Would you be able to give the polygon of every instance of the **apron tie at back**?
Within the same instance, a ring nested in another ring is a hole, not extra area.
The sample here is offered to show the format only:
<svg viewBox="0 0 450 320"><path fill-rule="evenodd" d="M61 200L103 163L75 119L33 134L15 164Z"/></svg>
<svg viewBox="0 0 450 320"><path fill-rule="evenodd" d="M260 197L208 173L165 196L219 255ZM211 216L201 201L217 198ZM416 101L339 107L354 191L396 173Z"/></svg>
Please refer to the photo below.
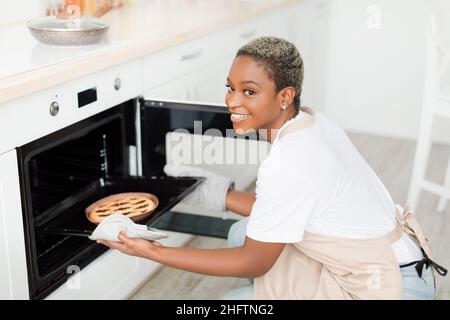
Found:
<svg viewBox="0 0 450 320"><path fill-rule="evenodd" d="M409 266L414 265L417 272L420 278L422 275L424 265L427 269L430 265L439 275L443 276L447 276L447 269L446 269L432 260L431 256L431 252L429 248L429 240L426 238L417 221L414 213L410 207L406 206L402 214L397 215L396 219L398 223L401 227L404 232L414 241L419 245L424 256L423 260L416 261L400 266L401 268Z"/></svg>
<svg viewBox="0 0 450 320"><path fill-rule="evenodd" d="M421 260L420 260L405 264L400 266L400 268L402 268L414 265L419 277L422 277L423 269L424 265L427 269L431 264L431 267L441 276L446 276L448 271L443 267L431 260L427 255L423 249L422 248L422 252L424 256L425 257Z"/></svg>

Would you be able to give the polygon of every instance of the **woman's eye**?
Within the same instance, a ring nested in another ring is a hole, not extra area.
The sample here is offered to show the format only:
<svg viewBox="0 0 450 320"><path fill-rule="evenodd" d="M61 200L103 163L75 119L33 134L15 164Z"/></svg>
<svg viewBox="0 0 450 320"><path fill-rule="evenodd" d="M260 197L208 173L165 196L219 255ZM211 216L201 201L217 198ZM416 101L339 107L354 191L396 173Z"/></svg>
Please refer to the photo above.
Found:
<svg viewBox="0 0 450 320"><path fill-rule="evenodd" d="M249 96L254 94L255 92L251 90L244 90L244 95L245 95Z"/></svg>
<svg viewBox="0 0 450 320"><path fill-rule="evenodd" d="M228 92L234 91L233 90L233 89L229 84L225 84L225 86L228 90Z"/></svg>

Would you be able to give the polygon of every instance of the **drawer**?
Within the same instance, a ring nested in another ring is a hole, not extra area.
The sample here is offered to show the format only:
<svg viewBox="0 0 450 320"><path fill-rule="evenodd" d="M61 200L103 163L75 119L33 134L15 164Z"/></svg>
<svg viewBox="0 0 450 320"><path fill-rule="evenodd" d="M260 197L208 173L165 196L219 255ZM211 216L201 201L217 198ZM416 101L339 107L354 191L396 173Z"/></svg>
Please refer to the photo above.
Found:
<svg viewBox="0 0 450 320"><path fill-rule="evenodd" d="M232 28L233 37L229 42L235 54L239 48L248 42L262 36L274 36L286 39L288 38L288 21L285 17L289 16L287 11L283 10L272 14L266 15L238 25Z"/></svg>
<svg viewBox="0 0 450 320"><path fill-rule="evenodd" d="M288 12L285 10L272 14L267 15L218 31L214 32L209 35L184 43L171 47L147 56L143 58L143 67L144 89L146 91L157 87L187 74L230 55L234 55L241 46L251 40L261 36L275 36L287 38L288 34L288 22L285 17Z"/></svg>
<svg viewBox="0 0 450 320"><path fill-rule="evenodd" d="M240 24L232 28L231 33L232 31L233 38L229 43L231 44L233 53L235 54L239 48L251 40L263 35L262 26L263 18L258 18L253 20Z"/></svg>
<svg viewBox="0 0 450 320"><path fill-rule="evenodd" d="M143 58L143 70L144 90L151 89L187 74L201 67L214 62L225 56L231 49L224 39L231 38L229 31L219 31L205 37L203 37L172 47L163 50L147 56Z"/></svg>

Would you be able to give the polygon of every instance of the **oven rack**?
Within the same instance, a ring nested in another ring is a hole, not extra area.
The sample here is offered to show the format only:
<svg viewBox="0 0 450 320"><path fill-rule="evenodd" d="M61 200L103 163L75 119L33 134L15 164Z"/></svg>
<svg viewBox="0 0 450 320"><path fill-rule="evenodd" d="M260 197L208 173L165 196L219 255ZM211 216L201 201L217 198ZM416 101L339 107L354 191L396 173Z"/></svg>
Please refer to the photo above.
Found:
<svg viewBox="0 0 450 320"><path fill-rule="evenodd" d="M61 202L42 213L36 220L36 228L38 233L78 236L85 237L89 237L97 226L91 222L86 218L85 210L89 205L98 200L109 195L127 192L145 192L153 194L159 199L159 205L151 215L139 223L149 225L157 221L160 216L167 212L192 192L205 178L199 177L178 177L155 176L151 177L113 177L106 179L101 178L79 191L71 195Z"/></svg>

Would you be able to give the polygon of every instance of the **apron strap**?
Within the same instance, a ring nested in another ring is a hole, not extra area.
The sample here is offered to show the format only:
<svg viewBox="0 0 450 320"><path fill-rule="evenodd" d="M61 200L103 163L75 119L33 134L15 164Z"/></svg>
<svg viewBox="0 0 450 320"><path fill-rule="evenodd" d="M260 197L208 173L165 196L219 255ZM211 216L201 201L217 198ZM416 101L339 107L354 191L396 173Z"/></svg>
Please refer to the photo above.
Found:
<svg viewBox="0 0 450 320"><path fill-rule="evenodd" d="M401 226L402 230L414 241L420 246L427 256L431 258L431 253L429 247L429 240L425 236L416 218L414 213L410 207L406 206L402 213L397 214L396 219L397 223Z"/></svg>
<svg viewBox="0 0 450 320"><path fill-rule="evenodd" d="M433 261L431 253L429 246L429 240L425 236L416 218L414 213L410 207L406 206L403 212L396 216L397 224L409 237L419 245L424 256L423 260L417 261L415 266L420 278L422 274L422 270L424 265L428 268L430 265L438 274L442 276L446 276L447 270L443 267Z"/></svg>
<svg viewBox="0 0 450 320"><path fill-rule="evenodd" d="M302 129L310 127L314 124L315 118L315 113L311 108L303 106L301 111L303 111L309 114L309 117L305 118L301 118L292 120L292 123L288 124L285 128L283 128L279 134L279 139L288 134Z"/></svg>
<svg viewBox="0 0 450 320"><path fill-rule="evenodd" d="M396 241L400 239L403 233L403 229L401 225L397 223L395 229L385 236L386 238L391 244L396 242Z"/></svg>

